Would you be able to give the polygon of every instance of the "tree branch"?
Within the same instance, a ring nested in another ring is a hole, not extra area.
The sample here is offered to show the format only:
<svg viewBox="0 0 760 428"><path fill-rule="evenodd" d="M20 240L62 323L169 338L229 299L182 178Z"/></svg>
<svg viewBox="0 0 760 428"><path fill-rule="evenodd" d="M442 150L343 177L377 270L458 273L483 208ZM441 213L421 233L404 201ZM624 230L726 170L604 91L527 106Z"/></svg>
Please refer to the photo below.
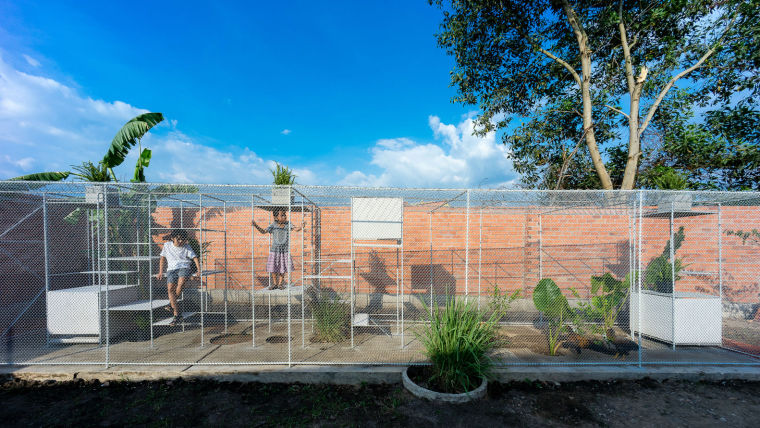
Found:
<svg viewBox="0 0 760 428"><path fill-rule="evenodd" d="M676 81L690 73L701 66L715 51L721 43L731 28L736 19L736 12L718 40L694 65L679 73L669 81L659 94L652 105L649 109L646 117L642 125L639 130L639 135L641 135L647 127L658 107L672 86L674 85Z"/></svg>
<svg viewBox="0 0 760 428"><path fill-rule="evenodd" d="M622 0L619 0L619 19L618 24L621 40L621 46L624 54L625 68L625 73L629 94L633 94L635 86L633 75L633 66L631 61L630 48L628 43L626 30L622 15Z"/></svg>
<svg viewBox="0 0 760 428"><path fill-rule="evenodd" d="M606 104L604 106L612 110L621 114L627 118L630 119L630 116L622 111L613 107L610 106Z"/></svg>

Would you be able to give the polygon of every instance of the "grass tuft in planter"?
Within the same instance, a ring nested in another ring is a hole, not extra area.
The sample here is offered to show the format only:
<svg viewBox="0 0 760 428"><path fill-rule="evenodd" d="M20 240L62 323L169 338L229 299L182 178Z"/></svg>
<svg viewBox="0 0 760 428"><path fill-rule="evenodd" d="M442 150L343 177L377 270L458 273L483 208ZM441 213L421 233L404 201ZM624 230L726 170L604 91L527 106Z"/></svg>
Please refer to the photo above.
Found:
<svg viewBox="0 0 760 428"><path fill-rule="evenodd" d="M488 377L492 364L487 354L494 346L496 322L499 316L496 312L483 322L483 314L473 303L449 298L444 308L436 307L433 311L429 325L421 332L416 333L425 348L425 353L432 363L427 384L430 389L448 393L460 393L470 391L478 387L484 378Z"/></svg>

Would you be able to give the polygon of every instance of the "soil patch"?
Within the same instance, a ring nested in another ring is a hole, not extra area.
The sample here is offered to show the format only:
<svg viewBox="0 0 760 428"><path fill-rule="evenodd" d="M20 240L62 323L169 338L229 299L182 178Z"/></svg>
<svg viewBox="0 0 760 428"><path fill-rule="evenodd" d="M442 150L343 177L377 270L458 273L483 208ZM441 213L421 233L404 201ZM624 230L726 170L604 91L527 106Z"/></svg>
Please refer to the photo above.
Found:
<svg viewBox="0 0 760 428"><path fill-rule="evenodd" d="M638 381L553 383L533 382L489 383L488 396L481 401L453 406L419 399L404 391L400 385L368 385L360 387L325 385L239 383L179 379L145 382L83 380L38 382L0 376L0 418L5 426L112 426L116 425L223 426L433 426L461 427L502 425L515 426L608 426L613 427L670 426L730 426L734 428L755 426L760 409L760 382L729 381L704 383L679 381L663 382L646 379Z"/></svg>
<svg viewBox="0 0 760 428"><path fill-rule="evenodd" d="M209 341L211 344L222 345L240 344L241 343L251 342L251 334L235 333L225 334L213 338Z"/></svg>
<svg viewBox="0 0 760 428"><path fill-rule="evenodd" d="M292 340L292 337L288 338L288 336L273 335L275 336L271 336L267 337L265 341L268 343L286 343L290 341L288 340Z"/></svg>
<svg viewBox="0 0 760 428"><path fill-rule="evenodd" d="M489 383L488 395L484 400L454 406L415 398L399 385L368 385L360 387L325 385L239 383L179 379L145 382L114 381L108 382L76 380L63 382L49 381L27 381L3 375L0 379L0 417L4 426L117 426L132 425L165 426L426 426L468 427L475 426L598 426L621 427L662 426L730 426L734 428L755 426L760 409L760 382L730 381L704 383L679 381L662 382L646 379L640 381L555 383L535 382Z"/></svg>

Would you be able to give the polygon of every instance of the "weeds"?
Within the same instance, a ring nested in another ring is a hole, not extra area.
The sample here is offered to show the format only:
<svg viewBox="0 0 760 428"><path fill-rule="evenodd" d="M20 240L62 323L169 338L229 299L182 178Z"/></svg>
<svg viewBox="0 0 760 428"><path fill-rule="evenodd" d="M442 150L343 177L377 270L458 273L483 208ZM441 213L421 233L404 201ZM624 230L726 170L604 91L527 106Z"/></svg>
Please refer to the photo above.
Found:
<svg viewBox="0 0 760 428"><path fill-rule="evenodd" d="M315 322L315 333L317 340L329 342L339 342L345 339L348 335L350 327L350 308L348 304L339 301L338 297L332 297L322 290L311 303L312 312Z"/></svg>

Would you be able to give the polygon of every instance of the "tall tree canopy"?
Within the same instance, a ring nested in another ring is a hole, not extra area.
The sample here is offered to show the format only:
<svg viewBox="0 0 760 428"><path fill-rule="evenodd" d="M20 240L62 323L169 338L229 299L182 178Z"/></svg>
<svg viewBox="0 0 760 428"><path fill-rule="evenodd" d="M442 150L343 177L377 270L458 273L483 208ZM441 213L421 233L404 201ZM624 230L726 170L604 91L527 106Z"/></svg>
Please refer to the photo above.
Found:
<svg viewBox="0 0 760 428"><path fill-rule="evenodd" d="M437 36L439 45L456 59L451 81L458 93L454 101L479 106L478 131L504 130L503 142L510 146L516 171L522 174L523 182L531 187L629 189L636 187L639 168L651 176L638 183L646 186L659 168L676 168L693 187L758 188L758 170L758 107L754 99L760 90L760 0L635 0L606 1L530 0L429 0L444 10L441 31ZM754 162L754 171L732 172L736 165Z"/></svg>

